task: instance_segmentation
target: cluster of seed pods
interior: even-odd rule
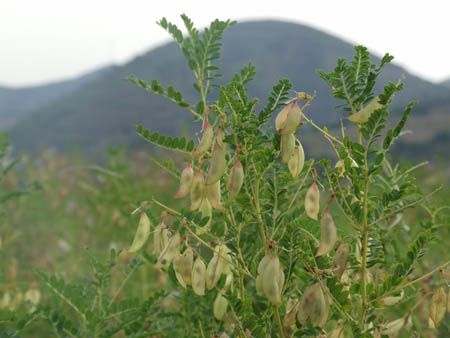
[[[280,264],[279,258],[277,254],[272,257],[268,255],[263,257],[258,266],[258,273],[256,281],[256,289],[258,295],[265,295],[273,304],[277,306],[282,303],[282,293],[283,287],[285,280],[285,276],[282,268]]]

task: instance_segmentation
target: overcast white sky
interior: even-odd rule
[[[134,56],[168,40],[168,36],[155,22],[164,16],[169,20],[181,25],[178,14],[185,13],[191,17],[198,26],[203,27],[216,18],[225,19],[230,18],[240,21],[272,18],[307,24],[355,43],[363,44],[379,54],[388,52],[396,57],[396,61],[410,71],[431,81],[439,81],[450,77],[450,46],[449,42],[450,24],[450,2],[445,0],[410,1],[396,0],[328,0],[288,1],[280,0],[264,1],[229,0],[225,1],[163,0],[0,0],[0,84],[12,86],[30,85],[74,76],[106,64],[126,62]]]

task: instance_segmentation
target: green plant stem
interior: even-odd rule
[[[110,301],[108,305],[108,309],[110,308],[120,293],[123,288],[130,278],[133,273],[137,268],[139,266],[135,265],[127,275],[124,279],[114,295]]]
[[[283,327],[281,320],[281,319],[279,312],[279,307],[274,305],[274,311],[275,315],[279,328],[279,333],[281,338],[284,338]]]
[[[258,175],[255,179],[254,203],[255,208],[259,226],[261,236],[265,249],[266,255],[270,255],[270,250],[267,242],[264,227],[264,225],[259,204],[259,188],[260,178]]]
[[[310,119],[303,113],[302,114],[302,115],[306,121],[310,124],[316,129],[318,130],[328,138],[332,140],[342,146],[343,146],[343,144],[340,140],[333,136],[323,129],[321,128]]]

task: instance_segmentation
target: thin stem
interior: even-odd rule
[[[281,318],[279,312],[278,306],[275,306],[274,304],[274,311],[278,326],[279,326],[279,334],[281,338],[284,338],[283,327],[281,320]]]
[[[133,267],[128,274],[124,279],[114,295],[110,301],[108,305],[108,309],[110,308],[120,293],[123,288],[130,278],[133,273],[137,268],[139,266],[135,265]]]
[[[342,146],[343,146],[343,144],[340,140],[333,136],[323,129],[321,128],[317,125],[303,113],[302,114],[302,115],[307,122],[322,133],[327,137]]]

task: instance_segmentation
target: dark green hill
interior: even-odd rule
[[[49,146],[64,151],[74,144],[80,145],[85,151],[102,153],[107,147],[121,144],[136,145],[140,142],[134,131],[133,125],[141,123],[151,130],[157,130],[170,135],[178,133],[183,123],[191,121],[190,113],[163,99],[148,93],[120,79],[132,74],[147,80],[157,78],[164,86],[172,84],[189,98],[195,95],[192,85],[193,79],[179,49],[173,42],[151,51],[86,83],[76,90],[34,112],[30,117],[15,126],[12,131],[13,142],[19,150],[29,150]],[[335,66],[338,57],[351,58],[354,46],[335,37],[302,25],[273,21],[239,23],[225,33],[222,61],[223,73],[229,77],[250,61],[257,67],[256,80],[250,85],[251,93],[264,98],[279,78],[286,77],[293,81],[295,90],[311,92],[317,90],[317,98],[309,111],[310,116],[320,124],[336,122],[341,115],[333,110],[336,103],[328,93],[328,88],[314,71],[319,68],[329,70]],[[409,74],[401,68],[392,65],[386,68],[382,81],[396,81],[405,73],[405,90],[395,98],[395,105],[402,105],[412,99],[419,99],[421,103],[414,114],[426,114],[431,108],[448,100],[449,90],[442,86],[436,85]]]

